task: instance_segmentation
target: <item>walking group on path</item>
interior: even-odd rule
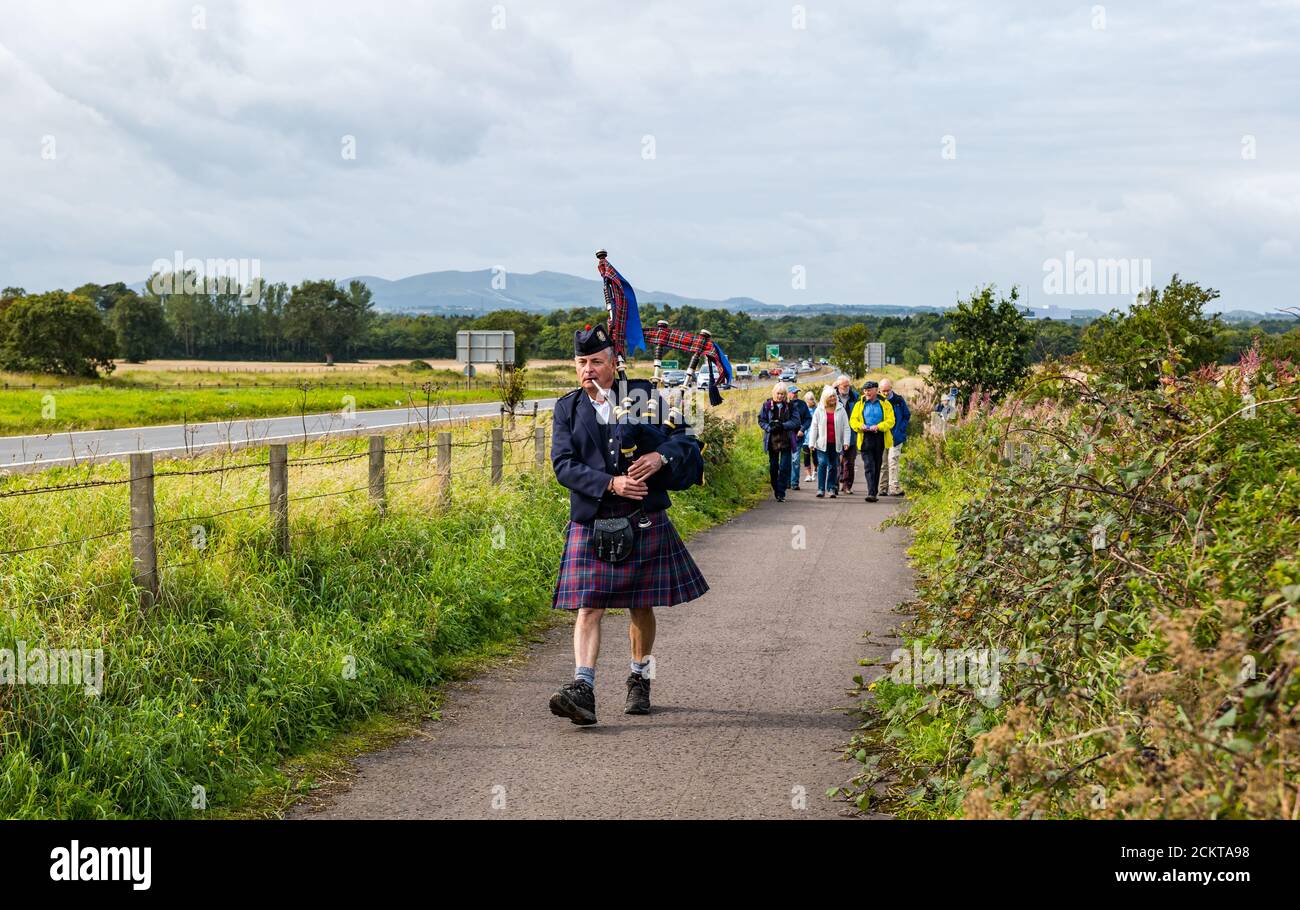
[[[559,398],[554,407],[551,458],[557,481],[570,492],[570,514],[552,607],[574,612],[574,676],[550,697],[549,711],[582,727],[596,724],[595,673],[601,642],[601,622],[608,609],[628,609],[630,658],[624,714],[650,714],[650,682],[654,677],[655,609],[697,600],[710,588],[668,516],[670,493],[702,483],[704,466],[700,442],[672,401],[646,380],[626,379],[621,373],[612,333],[603,323],[574,333],[574,367],[580,387]],[[808,483],[815,457],[819,497],[852,491],[857,453],[862,453],[867,482],[867,501],[876,502],[883,468],[888,495],[901,495],[897,459],[911,413],[902,397],[892,391],[890,380],[868,381],[860,395],[844,374],[825,388],[815,408],[799,398],[797,386],[778,384],[758,416],[770,462],[770,478],[777,501],[784,501],[786,488],[800,488],[798,452],[803,451]]]
[[[867,380],[860,394],[847,375],[841,374],[834,383],[825,386],[818,401],[810,390],[801,399],[796,384],[778,383],[762,406],[757,420],[764,433],[764,448],[769,458],[769,481],[776,500],[783,503],[788,489],[800,489],[800,460],[801,456],[805,483],[817,482],[817,497],[837,498],[840,491],[852,495],[858,454],[861,453],[867,486],[865,502],[878,502],[878,495],[903,496],[899,472],[901,453],[911,416],[907,403],[892,387],[891,379]]]

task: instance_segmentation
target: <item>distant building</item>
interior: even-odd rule
[[[886,363],[886,352],[884,343],[873,342],[866,345],[865,358],[865,363],[868,370],[879,370],[883,369]]]

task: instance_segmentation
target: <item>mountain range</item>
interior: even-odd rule
[[[545,314],[554,310],[604,305],[601,281],[548,271],[527,274],[480,271],[437,271],[391,280],[370,276],[357,276],[344,282],[360,280],[372,290],[376,310],[388,312],[431,313],[450,315],[480,315],[497,309],[514,309]],[[920,312],[940,312],[945,308],[932,306],[816,304],[773,305],[748,297],[734,297],[720,300],[688,297],[668,292],[637,289],[638,302],[745,312],[756,317],[823,314],[904,315]]]
[[[429,272],[392,280],[370,275],[355,276],[341,282],[344,286],[354,279],[365,283],[372,292],[375,307],[379,312],[477,316],[504,308],[536,313],[604,305],[601,281],[552,271],[524,274],[485,269],[474,271],[449,270]],[[792,305],[769,304],[750,297],[714,299],[688,297],[668,292],[637,289],[638,302],[745,312],[757,318],[827,314],[877,316],[903,316],[924,312],[936,313],[953,308],[928,305],[836,304],[827,302]],[[1097,308],[1079,309],[1042,304],[1032,304],[1021,307],[1032,319],[1091,320],[1106,312]],[[1228,322],[1253,322],[1273,315],[1235,309],[1219,314]],[[130,287],[143,292],[144,282]]]

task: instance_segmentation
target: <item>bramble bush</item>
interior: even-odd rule
[[[884,675],[868,685],[863,727],[850,748],[862,766],[853,788],[861,809],[873,802],[906,817],[1039,817],[1296,818],[1300,811],[1300,717],[1300,443],[1300,383],[1290,362],[1261,359],[1256,351],[1231,373],[1211,367],[1183,378],[1168,370],[1149,391],[1102,380],[1045,372],[1017,396],[950,429],[946,436],[914,440],[904,456],[912,506],[904,520],[914,528],[919,595],[905,643],[940,649],[986,648],[1005,655],[994,699],[956,685],[912,685]]]

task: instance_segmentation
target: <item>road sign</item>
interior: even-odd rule
[[[756,365],[761,363],[761,358],[757,357],[751,357],[748,362],[752,365]]]
[[[882,370],[886,362],[886,349],[884,343],[868,343],[866,347],[864,360],[868,370]]]
[[[662,360],[661,363],[661,369],[678,369],[678,360]]]
[[[511,330],[462,330],[457,332],[457,362],[464,364],[491,364],[499,362],[512,365],[515,360],[515,333]]]
[[[767,358],[774,361],[780,359],[780,354],[779,345],[772,345],[770,344],[766,346],[767,352]]]

